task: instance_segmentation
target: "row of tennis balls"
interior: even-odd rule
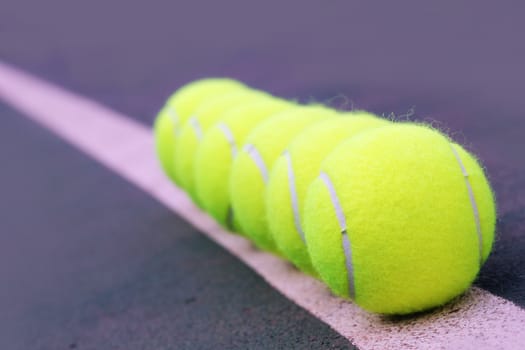
[[[158,156],[167,175],[223,226],[247,236],[260,248],[285,257],[304,272],[321,278],[336,295],[351,298],[366,310],[387,314],[406,314],[439,306],[464,292],[472,283],[489,254],[493,243],[496,217],[493,194],[482,168],[471,154],[445,136],[427,126],[387,121],[361,111],[339,112],[320,105],[301,106],[249,88],[239,82],[228,79],[203,79],[184,86],[174,93],[156,118],[155,133]]]

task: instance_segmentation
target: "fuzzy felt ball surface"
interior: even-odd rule
[[[207,211],[222,225],[231,230],[236,231],[240,230],[231,208],[228,186],[233,160],[243,146],[250,131],[263,121],[283,111],[292,108],[296,104],[280,99],[272,98],[265,101],[258,101],[238,107],[225,114],[221,120],[207,131],[200,144],[197,151],[194,168],[195,190],[199,201],[203,207]]]
[[[237,107],[257,101],[265,100],[271,97],[268,94],[250,89],[243,89],[212,99],[201,105],[182,127],[176,141],[174,157],[174,172],[180,184],[194,200],[198,204],[200,204],[195,193],[194,169],[195,157],[200,143],[208,129],[216,123],[226,114]]]
[[[304,226],[307,245],[312,262],[321,277],[335,294],[351,298],[364,309],[374,312],[388,314],[405,314],[424,310],[441,305],[461,294],[470,286],[490,252],[494,238],[496,212],[493,194],[483,170],[475,158],[461,147],[431,128],[412,124],[396,124],[366,131],[336,147],[322,163],[319,175],[308,188],[304,210]]]
[[[180,131],[181,126],[185,123],[198,108],[202,104],[208,100],[236,90],[245,89],[244,85],[237,81],[225,78],[209,78],[199,80],[186,84],[174,92],[170,97],[155,119],[154,128],[154,132],[157,155],[163,169],[169,178],[175,183],[179,183],[174,170],[174,164],[175,141]]]
[[[317,274],[310,261],[305,241],[302,221],[304,200],[309,184],[318,176],[321,163],[328,154],[342,141],[354,136],[365,130],[388,124],[387,120],[378,118],[366,112],[356,111],[343,114],[338,118],[332,118],[312,125],[299,134],[290,144],[285,152],[279,156],[273,167],[269,180],[266,204],[270,232],[281,253],[300,269],[305,272],[313,275]]]
[[[322,106],[300,106],[271,118],[263,122],[250,133],[243,148],[234,160],[230,180],[230,197],[234,214],[244,234],[250,238],[261,249],[277,252],[277,248],[272,236],[269,232],[265,202],[266,188],[270,171],[275,160],[286,148],[291,140],[308,126],[327,118],[336,118],[337,112]]]

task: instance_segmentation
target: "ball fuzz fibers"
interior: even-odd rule
[[[294,107],[293,103],[278,98],[272,98],[265,101],[259,101],[243,105],[225,114],[224,118],[207,131],[200,144],[197,151],[194,168],[195,188],[198,200],[202,207],[222,225],[233,230],[239,230],[231,209],[228,187],[232,163],[238,152],[242,147],[249,132],[262,121],[276,114]]]
[[[304,225],[306,240],[312,263],[322,278],[335,294],[351,298],[364,309],[374,312],[388,314],[406,314],[439,306],[464,292],[473,281],[490,252],[494,237],[495,223],[495,206],[492,191],[481,167],[473,156],[443,135],[427,127],[407,124],[399,124],[366,131],[340,145],[322,162],[320,176],[310,185],[305,202]]]
[[[185,85],[174,92],[157,116],[154,125],[154,132],[157,155],[164,171],[173,182],[178,183],[173,167],[175,141],[180,128],[203,102],[209,99],[240,89],[245,89],[244,85],[237,81],[224,78],[210,78],[195,81]]]
[[[330,109],[320,106],[299,106],[271,118],[263,122],[252,131],[248,137],[244,146],[235,159],[232,167],[230,181],[230,198],[234,215],[241,228],[242,233],[249,237],[261,249],[277,252],[277,248],[269,231],[266,214],[265,199],[266,186],[271,168],[275,160],[284,150],[292,139],[307,127],[321,120],[336,117],[337,113]]]
[[[285,152],[279,156],[272,169],[270,177],[266,199],[266,209],[268,214],[269,230],[281,253],[300,269],[308,274],[315,274],[306,248],[302,224],[304,199],[309,185],[318,176],[321,163],[328,154],[342,141],[356,135],[364,130],[385,125],[389,122],[365,112],[356,111],[344,114],[338,118],[333,118],[314,124],[301,133],[292,141]]]

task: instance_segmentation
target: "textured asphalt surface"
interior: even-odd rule
[[[346,339],[278,293],[246,266],[147,195],[55,136],[0,104],[0,138],[7,147],[0,147],[0,164],[8,164],[2,171],[0,209],[3,214],[0,223],[0,277],[3,282],[0,287],[0,348],[7,349],[255,349],[279,348],[286,349],[322,348],[345,349],[352,348]]]
[[[229,76],[284,97],[330,101],[334,106],[366,108],[383,115],[396,114],[398,119],[423,120],[450,132],[453,138],[477,154],[485,166],[497,196],[499,212],[498,235],[494,251],[475,284],[525,307],[525,160],[525,124],[523,90],[525,83],[524,4],[514,2],[445,1],[429,5],[416,1],[350,3],[346,1],[316,2],[294,1],[249,3],[241,0],[214,2],[190,1],[131,4],[125,1],[77,3],[63,0],[32,4],[30,12],[23,1],[7,1],[0,13],[0,59],[97,100],[149,125],[166,97],[181,84],[204,76]],[[8,342],[23,340],[37,348],[67,347],[95,348],[99,339],[128,349],[145,347],[206,348],[216,341],[218,348],[283,348],[350,347],[346,341],[274,291],[244,266],[154,201],[38,127],[1,106],[1,164],[8,164],[0,176],[2,216],[0,221],[1,279],[16,281],[1,294],[1,306],[12,316],[0,318]]]

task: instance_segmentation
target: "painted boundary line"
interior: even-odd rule
[[[313,314],[362,349],[520,349],[525,343],[525,311],[512,303],[478,288],[473,288],[464,296],[440,310],[425,315],[394,320],[365,312],[351,303],[332,296],[322,283],[297,271],[286,262],[272,255],[255,250],[247,240],[227,232],[217,225],[211,218],[194,206],[185,194],[170,183],[163,175],[153,153],[154,145],[151,130],[123,115],[113,111],[95,102],[33,77],[0,62],[0,98],[38,123],[44,126],[155,198],[240,259],[254,270],[276,289],[288,298]]]

